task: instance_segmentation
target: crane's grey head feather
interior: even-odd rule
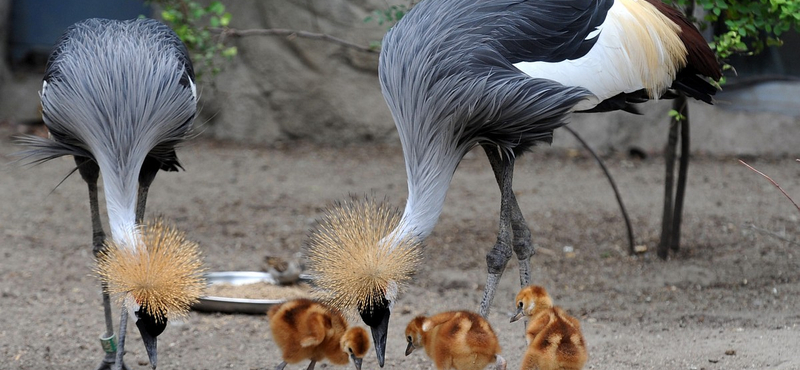
[[[401,225],[406,228],[399,233],[414,233],[424,238],[429,234],[438,219],[453,173],[465,153],[478,144],[489,143],[497,145],[507,155],[519,154],[537,142],[551,142],[553,130],[565,124],[566,116],[576,104],[591,94],[585,89],[565,86],[550,80],[533,79],[518,71],[509,60],[516,54],[509,52],[509,40],[522,40],[524,31],[532,26],[515,15],[512,8],[523,1],[497,0],[493,1],[429,0],[420,3],[389,31],[383,40],[379,64],[379,77],[383,94],[394,118],[404,152],[409,188],[409,196]],[[500,23],[519,19],[519,27]]]
[[[183,44],[169,28],[154,20],[119,21],[99,19],[90,19],[71,26],[57,43],[49,61],[41,94],[44,120],[50,131],[52,140],[30,137],[23,138],[19,141],[32,147],[21,154],[30,162],[40,162],[64,155],[84,156],[96,161],[103,175],[110,225],[115,239],[135,232],[135,208],[139,172],[148,154],[158,160],[174,161],[174,147],[190,133],[192,121],[196,113],[196,96],[192,66]]]

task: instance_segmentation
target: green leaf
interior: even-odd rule
[[[225,11],[225,6],[219,1],[212,1],[207,8],[208,12],[213,13],[219,15],[223,14]]]
[[[223,27],[228,27],[229,24],[232,17],[231,13],[226,12],[226,13],[223,14],[220,19],[220,25]]]
[[[221,54],[222,56],[230,59],[231,58],[237,55],[238,51],[237,47],[233,46],[234,47],[225,48],[227,49],[222,50]]]
[[[176,19],[173,12],[168,10],[164,10],[161,12],[161,16],[164,21],[172,23],[173,21],[174,23]]]

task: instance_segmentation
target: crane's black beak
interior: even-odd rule
[[[142,320],[137,320],[136,324],[140,331],[141,336],[151,365],[154,370],[157,366],[157,338],[149,334],[142,324]]]
[[[388,326],[390,314],[390,311],[387,309],[378,325],[371,326],[371,330],[374,344],[375,345],[376,353],[380,367],[384,366],[386,344],[387,340]]]
[[[157,336],[161,334],[168,324],[166,318],[158,320],[146,312],[143,306],[136,313],[137,318],[136,325],[140,332],[151,365],[154,370],[157,366]]]
[[[371,328],[373,341],[375,348],[377,357],[380,367],[384,366],[386,342],[387,341],[388,325],[391,312],[389,308],[389,302],[385,298],[370,307],[359,310],[363,321]]]

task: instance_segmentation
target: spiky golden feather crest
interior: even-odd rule
[[[324,215],[310,235],[306,251],[311,274],[317,289],[318,297],[330,305],[349,315],[353,315],[358,308],[368,308],[384,297],[391,283],[396,283],[398,291],[411,279],[421,259],[421,243],[416,237],[406,237],[390,236],[400,223],[401,217],[399,210],[385,203],[366,198],[361,199],[351,198],[350,200],[338,202],[327,209]]]
[[[128,292],[140,304],[146,308],[149,314],[159,320],[172,317],[179,317],[187,314],[190,307],[202,294],[206,284],[202,275],[204,270],[197,243],[187,240],[184,233],[167,224],[160,218],[139,227],[140,241],[134,248],[121,247],[108,239],[106,251],[98,257],[96,272],[106,285],[109,294],[118,294],[122,300]]]

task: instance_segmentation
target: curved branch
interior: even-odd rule
[[[582,138],[577,132],[567,125],[568,126],[562,126],[569,132],[590,152],[597,162],[608,179],[616,197],[627,228],[629,243],[629,255],[635,255],[635,245],[633,232],[630,220],[623,202],[622,198],[614,180],[604,163],[594,150]]]
[[[224,37],[238,37],[261,36],[282,36],[291,39],[299,37],[308,39],[319,40],[329,42],[367,53],[379,53],[378,49],[363,46],[349,41],[326,34],[309,32],[305,31],[286,29],[248,29],[220,28],[211,28],[210,31],[219,33]]]

